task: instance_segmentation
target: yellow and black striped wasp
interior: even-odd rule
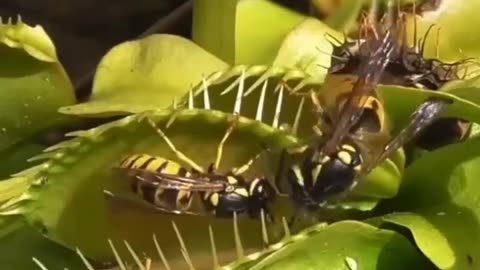
[[[224,144],[234,129],[239,118],[235,119],[227,130],[217,149],[217,156],[214,163],[206,170],[178,150],[162,130],[151,118],[147,117],[147,121],[163,139],[179,160],[191,166],[190,170],[183,167],[178,163],[161,157],[144,154],[127,155],[114,170],[131,181],[131,189],[155,209],[163,213],[174,214],[200,215],[209,214],[221,218],[232,218],[234,213],[240,215],[244,214],[252,218],[260,218],[262,212],[269,220],[273,220],[269,210],[269,205],[275,200],[276,192],[267,179],[262,177],[252,179],[249,181],[241,176],[249,168],[262,152],[249,160],[243,165],[224,174],[217,172],[222,156]],[[199,195],[204,208],[197,210],[191,210],[195,194]],[[106,195],[125,201],[126,197],[105,191]]]
[[[467,64],[477,64],[472,57],[449,63],[439,61],[438,42],[435,58],[425,58],[425,44],[434,26],[433,24],[428,27],[423,37],[417,41],[417,29],[415,1],[413,7],[413,34],[414,46],[409,46],[407,38],[407,13],[398,10],[398,21],[401,22],[402,30],[401,44],[398,48],[398,52],[391,59],[379,81],[382,84],[390,84],[432,90],[438,90],[448,82],[462,79],[461,69],[466,77]],[[333,46],[332,62],[328,72],[334,74],[359,74],[360,63],[367,60],[370,56],[369,43],[364,42],[380,33],[382,22],[377,23],[365,16],[359,38],[352,41],[346,39],[343,43],[335,39],[335,43],[331,42]],[[442,118],[435,121],[420,135],[415,140],[415,144],[425,149],[430,150],[466,139],[469,135],[471,128],[471,123],[457,118]],[[439,33],[437,31],[437,42]]]
[[[430,98],[425,101],[414,111],[408,124],[395,136],[391,136],[381,99],[376,89],[386,67],[392,59],[396,58],[399,52],[397,40],[398,30],[398,22],[375,37],[366,39],[363,44],[371,49],[368,59],[360,63],[358,75],[352,74],[329,74],[326,79],[322,88],[318,91],[311,90],[309,94],[319,117],[319,123],[314,127],[315,135],[312,142],[300,148],[287,150],[291,155],[300,154],[300,159],[288,168],[287,178],[291,191],[291,196],[296,205],[304,209],[315,210],[321,207],[333,196],[344,194],[355,186],[359,180],[365,177],[381,162],[430,125],[452,101],[441,98]]]

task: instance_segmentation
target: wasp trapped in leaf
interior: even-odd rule
[[[269,210],[269,206],[275,198],[276,192],[267,179],[262,177],[247,180],[242,176],[259,157],[263,151],[249,160],[245,164],[226,173],[217,173],[222,157],[224,144],[235,128],[238,117],[235,117],[218,146],[216,160],[206,170],[178,150],[158,125],[151,118],[147,117],[148,122],[164,140],[179,160],[189,165],[191,169],[184,168],[178,163],[161,157],[144,154],[127,155],[115,170],[130,180],[132,190],[158,211],[171,214],[204,215],[212,215],[219,218],[232,218],[234,214],[240,215],[244,214],[252,218],[260,218],[263,213],[269,220],[273,220]],[[192,202],[197,194],[203,206],[201,210],[192,210]],[[105,190],[105,195],[125,201],[129,199]]]
[[[449,63],[440,60],[439,45],[440,28],[437,29],[435,58],[427,58],[425,54],[426,41],[430,38],[435,25],[430,25],[421,39],[417,39],[417,33],[416,6],[414,1],[412,10],[413,15],[399,10],[396,19],[401,30],[400,45],[397,53],[393,54],[378,82],[382,84],[397,85],[432,90],[440,90],[447,82],[463,79],[468,75],[468,67],[477,64],[472,57]],[[344,42],[335,39],[330,41],[333,47],[331,62],[329,73],[340,74],[359,74],[360,63],[368,60],[370,53],[369,42],[364,41],[373,39],[380,33],[385,32],[385,24],[383,19],[378,22],[366,16],[362,24],[359,38],[349,41],[346,37]],[[456,118],[442,118],[437,120],[415,139],[415,144],[425,149],[430,150],[449,144],[465,140],[469,136],[472,123]],[[413,46],[409,45],[407,38],[407,21],[409,17],[413,18]]]
[[[407,142],[416,136],[441,114],[440,113],[453,101],[439,98],[429,98],[414,111],[408,124],[395,136],[391,136],[387,123],[382,101],[376,90],[377,85],[387,65],[398,51],[397,34],[397,25],[393,24],[388,31],[379,34],[378,38],[366,39],[366,44],[371,50],[369,59],[360,63],[359,74],[329,74],[322,88],[318,91],[311,91],[310,95],[319,116],[319,123],[314,127],[315,135],[312,142],[300,148],[287,150],[291,155],[300,154],[300,160],[288,168],[287,178],[291,191],[291,196],[296,205],[304,209],[315,210],[323,206],[331,197],[347,193],[357,184],[359,180],[365,177],[378,165]]]

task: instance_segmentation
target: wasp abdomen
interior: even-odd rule
[[[165,189],[158,186],[153,186],[140,180],[143,176],[142,171],[168,174],[182,176],[190,176],[189,172],[179,164],[161,157],[158,157],[145,154],[129,155],[120,162],[120,167],[126,169],[132,169],[131,171],[127,171],[127,173],[133,180],[131,184],[131,189],[146,201],[155,205],[171,209],[186,209],[190,207],[192,200],[192,192],[184,190]]]
[[[318,160],[317,153],[313,152],[307,156],[302,168],[294,166],[290,169],[288,175],[292,190],[293,199],[302,205],[311,208],[316,208],[325,202],[328,197],[334,195],[339,194],[350,189],[355,184],[356,176],[361,169],[362,159],[358,149],[349,144],[343,144],[337,151]]]

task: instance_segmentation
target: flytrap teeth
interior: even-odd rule
[[[189,268],[189,270],[195,270],[195,268],[192,261],[187,249],[180,232],[174,221],[172,221],[172,225],[178,240],[181,248],[180,250],[183,257]]]

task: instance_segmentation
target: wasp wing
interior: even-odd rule
[[[157,188],[171,190],[185,190],[195,192],[197,191],[202,192],[219,192],[224,190],[227,182],[218,180],[210,181],[209,175],[205,174],[201,174],[193,176],[183,176],[179,175],[162,173],[139,169],[123,168],[117,168],[122,174],[127,175],[128,178],[142,182],[142,184],[148,185]]]
[[[331,136],[325,143],[322,149],[322,152],[327,155],[335,151],[336,148],[345,136],[361,117],[367,98],[372,92],[374,92],[386,66],[389,62],[396,48],[396,34],[395,29],[387,31],[382,40],[372,39],[365,42],[373,42],[372,46],[377,45],[375,51],[367,62],[362,63],[360,69],[360,74],[357,80],[354,84],[350,96],[341,110],[340,115],[336,123]],[[380,41],[380,44],[375,44]]]
[[[115,194],[108,190],[103,191],[105,198],[112,202],[115,206],[131,208],[138,210],[140,209],[150,211],[159,212],[167,214],[178,215],[182,214],[200,216],[205,214],[201,212],[189,211],[187,210],[173,209],[152,204],[141,201],[135,200],[129,197],[119,194]]]
[[[386,145],[381,153],[376,158],[372,160],[363,168],[362,173],[367,174],[381,162],[406,143],[415,137],[440,116],[440,115],[453,101],[449,99],[441,98],[434,98],[436,97],[428,99],[424,102],[412,113],[409,123],[392,139]]]

